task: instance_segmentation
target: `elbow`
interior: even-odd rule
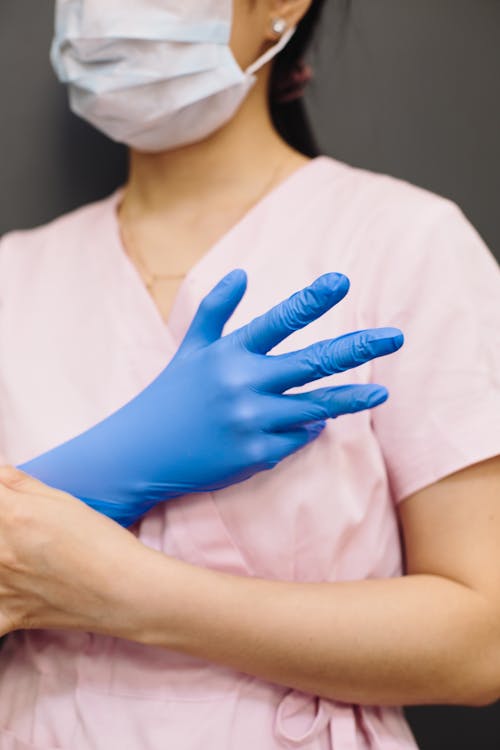
[[[488,681],[481,682],[476,679],[470,679],[464,678],[462,682],[456,681],[451,685],[447,691],[447,697],[443,696],[444,700],[439,699],[435,702],[449,705],[476,708],[482,708],[494,705],[500,700],[500,686],[497,679],[497,684],[493,685]]]
[[[472,708],[481,708],[491,706],[497,703],[500,699],[500,686],[498,678],[495,684],[491,684],[485,680],[483,684],[476,684],[474,690],[464,691],[465,702],[461,704]]]
[[[491,706],[500,701],[500,612],[497,602],[492,606],[491,599],[483,599],[482,603],[487,605],[476,610],[471,626],[462,630],[462,637],[455,642],[455,652],[451,660],[454,664],[453,675],[448,683],[454,695],[452,703],[473,708],[479,708]]]
[[[500,699],[500,687],[494,690],[485,689],[482,691],[476,691],[474,695],[471,695],[467,702],[461,705],[473,708],[482,708],[491,706],[497,703]]]
[[[454,675],[452,691],[454,704],[476,708],[488,707],[500,701],[500,636],[493,642],[488,643],[484,641],[476,643],[474,649],[467,648],[468,654],[462,653],[459,674]]]
[[[493,676],[489,674],[485,675],[475,681],[474,690],[470,690],[467,701],[465,705],[474,708],[479,708],[491,706],[497,703],[500,699],[500,672]]]
[[[474,708],[483,708],[492,706],[496,704],[500,699],[500,694],[496,694],[498,695],[494,698],[489,697],[487,698],[485,697],[469,703],[467,706]]]

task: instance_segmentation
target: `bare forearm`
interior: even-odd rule
[[[481,703],[493,700],[499,683],[500,649],[496,649],[498,624],[483,596],[457,583],[434,576],[411,576],[397,579],[327,584],[296,584],[237,577],[199,569],[148,551],[148,559],[141,573],[144,577],[142,586],[128,592],[133,598],[133,616],[123,637],[153,645],[180,651],[243,671],[263,679],[333,699],[364,704]]]

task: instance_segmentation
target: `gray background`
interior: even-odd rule
[[[335,0],[331,0],[314,57],[317,77],[308,95],[308,105],[323,150],[339,159],[373,170],[386,172],[452,198],[460,205],[496,254],[500,258],[500,0],[353,0],[349,22],[342,24]],[[85,202],[108,194],[126,176],[125,150],[111,143],[67,112],[65,93],[55,82],[48,61],[53,3],[46,0],[0,0],[0,129],[1,159],[0,182],[0,232],[34,226]],[[500,713],[497,707],[484,709],[429,708],[412,710],[409,715],[423,750],[500,750]]]
[[[349,22],[342,24],[338,0],[329,0],[323,31],[314,56],[317,76],[308,96],[309,109],[323,150],[347,162],[406,179],[457,201],[496,254],[500,258],[500,0],[352,0]],[[0,132],[1,155],[0,186],[0,234],[13,228],[34,226],[85,202],[108,194],[125,176],[124,149],[113,144],[67,112],[65,91],[57,85],[48,62],[48,48],[51,36],[53,2],[49,0],[0,0],[0,83],[1,87]]]

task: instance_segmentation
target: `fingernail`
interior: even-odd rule
[[[368,407],[372,408],[386,401],[389,395],[387,389],[380,388],[376,390],[371,393],[367,400]]]
[[[243,280],[246,276],[246,272],[242,269],[237,268],[229,272],[220,282],[221,285],[225,285],[233,282],[237,280]]]
[[[398,333],[394,335],[393,340],[392,338],[395,348],[395,350],[399,349],[404,343],[404,336],[402,332],[398,332]]]
[[[326,425],[326,421],[319,421],[308,425],[308,430],[313,436],[318,435],[325,429]]]
[[[369,343],[370,352],[375,356],[392,353],[398,350],[404,344],[404,335],[397,329],[390,329],[384,333],[379,332],[377,337],[373,338]]]
[[[324,288],[328,291],[333,293],[345,288],[346,292],[349,289],[350,283],[349,279],[344,274],[332,272],[319,277],[315,283],[319,283]]]

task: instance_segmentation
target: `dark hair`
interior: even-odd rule
[[[319,24],[326,0],[314,0],[311,6],[299,25],[295,34],[287,46],[277,57],[274,63],[271,79],[270,94],[270,105],[272,118],[275,126],[282,137],[294,148],[311,157],[318,155],[318,147],[305,108],[302,97],[286,102],[281,101],[277,92],[282,88],[283,82],[296,69],[301,65],[312,41],[316,29]],[[349,0],[343,0],[347,10]]]

